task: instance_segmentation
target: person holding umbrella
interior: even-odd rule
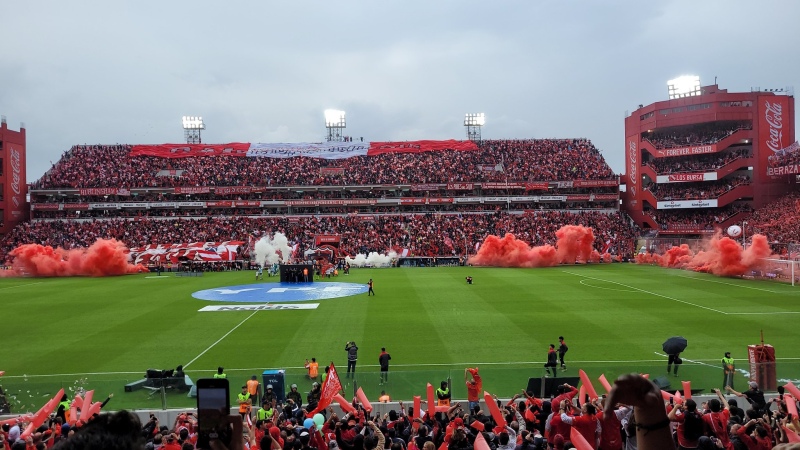
[[[677,377],[678,368],[681,363],[682,365],[682,359],[679,357],[680,353],[684,351],[688,344],[687,340],[680,336],[673,336],[666,340],[662,345],[662,349],[668,356],[668,363],[667,374],[669,374],[674,364],[674,376]]]

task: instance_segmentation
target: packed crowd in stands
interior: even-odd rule
[[[750,180],[749,176],[732,176],[721,180],[691,183],[652,183],[646,187],[657,199],[666,201],[675,200],[714,199],[740,185],[750,184]]]
[[[795,193],[786,196],[755,211],[748,220],[748,229],[744,231],[749,234],[756,233],[760,233],[766,235],[771,242],[792,243],[800,243],[800,194]]]
[[[369,221],[357,216],[339,216],[283,218],[209,217],[196,220],[186,219],[161,220],[153,218],[119,219],[84,221],[37,221],[20,224],[0,242],[0,256],[7,255],[10,250],[21,244],[32,243],[66,248],[87,247],[100,238],[112,238],[122,241],[129,247],[157,244],[203,241],[247,240],[251,236],[258,237],[264,233],[282,232],[291,241],[299,244],[298,254],[312,247],[315,234],[338,234],[342,236],[340,247],[345,253],[351,255],[407,249],[415,256],[449,256],[475,252],[474,245],[490,234],[500,236],[511,233],[533,245],[554,244],[556,231],[563,225],[582,225],[593,228],[596,236],[595,247],[599,252],[610,241],[609,252],[620,256],[632,255],[635,230],[623,213],[546,211],[512,214],[498,211],[493,213],[469,214],[433,214],[374,216]]]
[[[796,165],[800,164],[800,150],[796,149],[794,151],[782,152],[778,154],[773,155],[768,158],[768,162],[770,167],[780,167],[787,166]]]
[[[741,129],[752,129],[752,123],[748,121],[731,121],[725,122],[720,121],[711,123],[695,125],[684,127],[669,128],[642,134],[642,139],[650,141],[657,149],[674,148],[713,144]]]
[[[599,449],[608,450],[635,449],[640,450],[709,449],[788,450],[797,449],[796,441],[800,420],[791,413],[797,406],[793,396],[782,394],[770,399],[753,381],[743,393],[726,387],[729,399],[719,390],[715,390],[716,397],[699,404],[695,399],[665,400],[657,384],[637,374],[625,375],[616,381],[608,396],[581,396],[578,388],[568,384],[558,385],[552,398],[537,398],[534,392],[525,390],[509,399],[489,398],[489,404],[480,403],[483,384],[492,382],[470,367],[473,376],[464,376],[469,396],[463,404],[453,399],[450,387],[444,380],[434,399],[441,412],[421,414],[402,401],[374,409],[355,398],[345,411],[325,407],[330,401],[316,381],[308,392],[292,385],[285,399],[279,400],[271,388],[251,394],[247,385],[237,399],[238,412],[224,418],[232,437],[227,447],[218,442],[207,443],[208,435],[200,436],[197,411],[179,413],[173,423],[161,423],[154,413],[146,423],[128,411],[96,415],[86,423],[67,424],[62,416],[57,416],[25,438],[20,437],[25,424],[5,424],[0,435],[6,450],[42,450],[53,447],[57,450],[191,450],[198,449],[265,450],[530,450]],[[391,399],[384,391],[379,402],[389,403]]]
[[[718,169],[739,158],[744,158],[750,156],[750,148],[739,148],[719,153],[690,156],[685,156],[662,158],[654,158],[642,164],[650,165],[657,174],[664,174],[690,172],[700,172]]]
[[[702,209],[664,210],[659,211],[655,210],[651,210],[646,212],[655,220],[662,230],[671,230],[692,229],[713,230],[720,225],[738,213],[743,212],[747,213],[752,212],[752,208],[747,202],[730,204],[723,208],[716,208],[708,210]]]
[[[327,160],[315,158],[259,158],[216,156],[169,159],[147,156],[129,157],[131,145],[82,145],[73,147],[39,180],[33,184],[34,189],[113,187],[230,186],[343,185],[500,181],[523,181],[593,179],[608,179],[615,176],[599,151],[590,141],[583,139],[538,139],[534,140],[487,140],[481,142],[477,151],[442,151],[422,153],[387,153],[374,156],[362,156],[338,160]],[[341,173],[333,175],[320,172],[325,168],[339,168]],[[176,171],[175,175],[159,176],[159,171]]]

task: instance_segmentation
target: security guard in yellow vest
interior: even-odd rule
[[[437,398],[437,406],[450,406],[451,396],[449,385],[446,381],[442,381],[439,389],[436,390]]]
[[[269,420],[273,417],[274,411],[271,404],[264,402],[261,407],[257,411],[257,420]]]
[[[249,414],[251,409],[252,401],[246,385],[242,385],[242,393],[237,394],[237,401],[239,404],[239,412],[244,421]]]
[[[227,374],[224,373],[224,368],[220,366],[217,370],[217,373],[213,375],[213,378],[218,379],[225,379],[227,378]]]
[[[726,352],[722,359],[722,363],[724,376],[723,389],[727,386],[734,388],[734,384],[735,364],[734,360],[731,356],[730,352]]]

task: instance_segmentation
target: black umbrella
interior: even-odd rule
[[[681,336],[674,336],[667,339],[662,345],[662,350],[667,354],[677,354],[683,352],[686,348],[688,344],[687,340]]]

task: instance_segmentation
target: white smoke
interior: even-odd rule
[[[357,254],[355,258],[345,257],[346,262],[355,267],[362,267],[366,266],[377,267],[389,267],[393,259],[397,258],[398,254],[391,250],[387,255],[380,254],[376,252],[371,252],[367,255],[361,254]]]
[[[285,235],[279,232],[274,234],[273,240],[266,235],[256,242],[255,246],[256,262],[263,267],[267,264],[273,264],[277,262],[288,263],[292,250]]]

